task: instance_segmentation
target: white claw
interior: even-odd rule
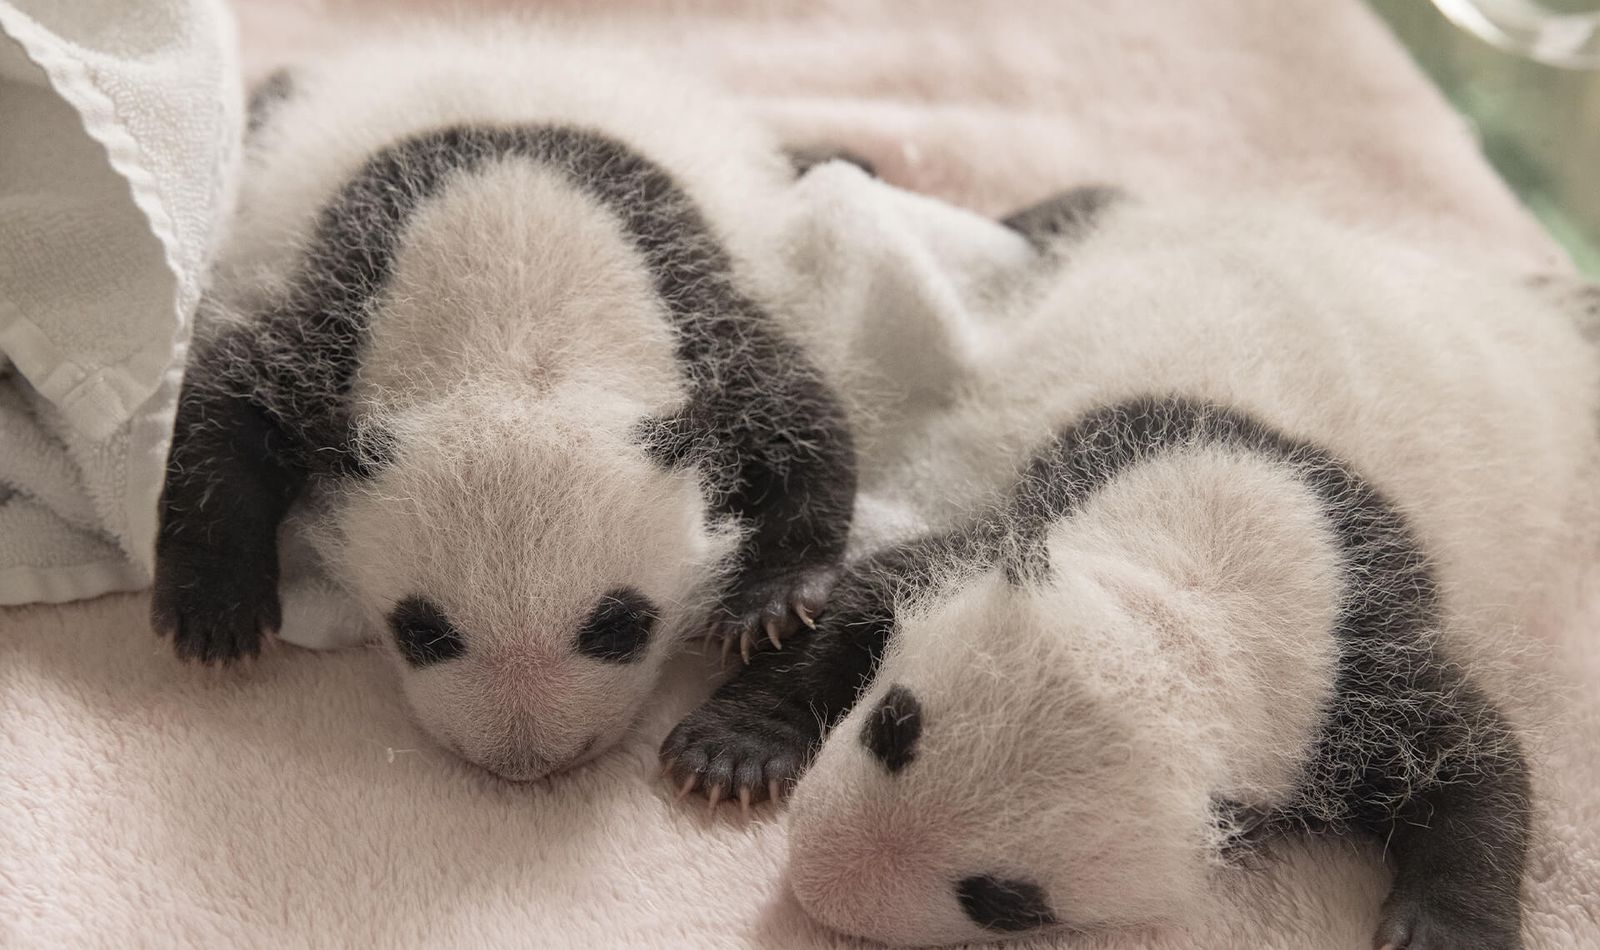
[[[733,645],[733,637],[725,635],[722,640],[722,644],[720,657],[720,661],[724,666],[727,662]]]
[[[675,801],[682,801],[693,789],[696,783],[696,776],[692,774],[685,779],[685,780],[675,797]]]
[[[708,793],[708,811],[714,812],[723,795],[723,790],[720,784],[711,787]]]
[[[750,789],[746,786],[740,788],[738,795],[742,817],[748,819],[750,813],[751,795]]]
[[[777,621],[773,619],[769,619],[765,625],[767,637],[775,649],[782,650],[782,642],[779,634]]]
[[[814,618],[803,604],[797,602],[793,606],[794,611],[804,625],[808,628],[814,630],[816,629],[816,624]]]
[[[770,779],[768,785],[769,797],[772,802],[776,803],[780,800],[781,794],[781,788],[779,780],[775,779]]]
[[[740,651],[743,662],[747,665],[750,661],[752,641],[752,637],[747,629],[741,633],[740,640]]]

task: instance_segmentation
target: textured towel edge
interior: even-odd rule
[[[17,9],[0,4],[0,28],[42,72],[51,89],[75,110],[84,133],[102,147],[112,171],[127,184],[132,202],[145,221],[148,232],[161,244],[163,262],[173,283],[172,334],[116,365],[90,370],[80,367],[72,385],[38,389],[58,406],[69,423],[88,439],[101,440],[125,422],[160,388],[166,366],[177,359],[192,329],[192,316],[200,295],[200,278],[205,261],[188,268],[180,259],[181,244],[162,188],[148,169],[139,145],[117,117],[115,104],[99,85],[86,61],[68,51],[75,47]],[[224,198],[239,155],[236,141],[222,155],[223,172],[213,177],[210,200],[219,221],[227,206]],[[214,25],[222,47],[237,50],[239,34],[230,10],[220,6]],[[68,361],[50,347],[33,352],[40,361],[53,361],[53,367],[67,366]],[[43,365],[20,366],[32,379]],[[46,375],[56,376],[55,367]]]
[[[107,560],[85,564],[52,568],[16,567],[0,571],[0,607],[18,606],[34,603],[57,604],[90,599],[111,593],[138,591],[148,586],[149,580],[138,566],[123,560]]]

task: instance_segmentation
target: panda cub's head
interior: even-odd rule
[[[1164,675],[1152,632],[1097,586],[1066,576],[1046,588],[1018,587],[997,567],[900,609],[894,642],[872,686],[835,730],[795,792],[791,813],[789,882],[807,912],[832,928],[897,945],[927,945],[1020,936],[1055,928],[1086,930],[1172,919],[1193,910],[1218,849],[1204,751],[1173,749],[1182,731],[1170,728],[1171,710],[1151,709],[1152,683]]]
[[[705,592],[733,542],[707,520],[707,507],[694,473],[660,468],[604,418],[602,396],[587,415],[510,400],[443,400],[386,420],[387,459],[372,477],[347,486],[322,546],[335,545],[327,563],[341,565],[342,582],[383,625],[382,643],[395,660],[413,715],[436,739],[468,760],[511,780],[532,780],[579,764],[617,742],[628,730],[677,638],[706,615]]]

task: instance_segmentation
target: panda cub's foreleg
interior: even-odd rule
[[[156,632],[173,636],[178,656],[207,663],[223,662],[258,653],[263,634],[278,629],[281,618],[278,586],[277,528],[306,481],[304,474],[285,464],[285,438],[266,413],[243,397],[232,395],[192,370],[181,391],[160,508],[151,621]]]
[[[1382,911],[1373,946],[1386,950],[1514,950],[1522,948],[1520,890],[1529,835],[1529,784],[1525,762],[1515,752],[1496,768],[1484,768],[1471,778],[1429,789],[1410,801],[1393,822],[1386,845],[1395,867],[1394,883]]]
[[[671,732],[659,750],[664,768],[683,796],[698,789],[715,806],[722,798],[737,799],[742,806],[780,796],[808,765],[830,729],[854,706],[859,692],[870,684],[894,627],[893,606],[917,566],[928,561],[931,548],[949,543],[944,539],[925,540],[878,554],[847,569],[814,633],[782,652],[762,652]]]
[[[753,645],[764,636],[776,648],[802,627],[814,627],[836,583],[848,538],[856,480],[853,444],[846,421],[820,382],[795,398],[809,402],[814,408],[779,437],[740,453],[740,480],[724,507],[749,527],[739,551],[737,575],[722,596],[721,618],[712,631],[727,645],[737,642],[747,663]],[[772,442],[785,443],[775,450]]]

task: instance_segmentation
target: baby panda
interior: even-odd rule
[[[758,128],[713,96],[569,36],[536,39],[514,28],[401,36],[278,75],[257,93],[239,209],[191,348],[162,499],[152,620],[185,658],[222,663],[253,654],[280,622],[280,532],[291,513],[321,561],[379,629],[419,723],[462,756],[510,779],[534,779],[595,756],[627,730],[677,638],[712,627],[745,648],[794,633],[822,608],[846,542],[855,480],[851,431],[831,384],[770,307],[769,228],[785,214],[796,170]]]
[[[1449,267],[1400,243],[1281,212],[1164,207],[1114,199],[1039,243],[1064,263],[1010,334],[985,353],[961,407],[907,439],[961,486],[1006,485],[972,515],[853,561],[816,630],[796,651],[763,654],[667,736],[662,754],[675,779],[712,797],[775,798],[811,764],[792,795],[789,881],[807,912],[837,929],[895,944],[939,944],[1064,928],[1080,932],[1191,920],[1207,911],[1208,886],[1248,847],[1279,831],[1336,830],[1379,835],[1396,871],[1374,945],[1415,950],[1521,947],[1519,891],[1530,826],[1528,763],[1490,658],[1559,579],[1573,542],[1592,537],[1598,367],[1571,314],[1517,280]]]

